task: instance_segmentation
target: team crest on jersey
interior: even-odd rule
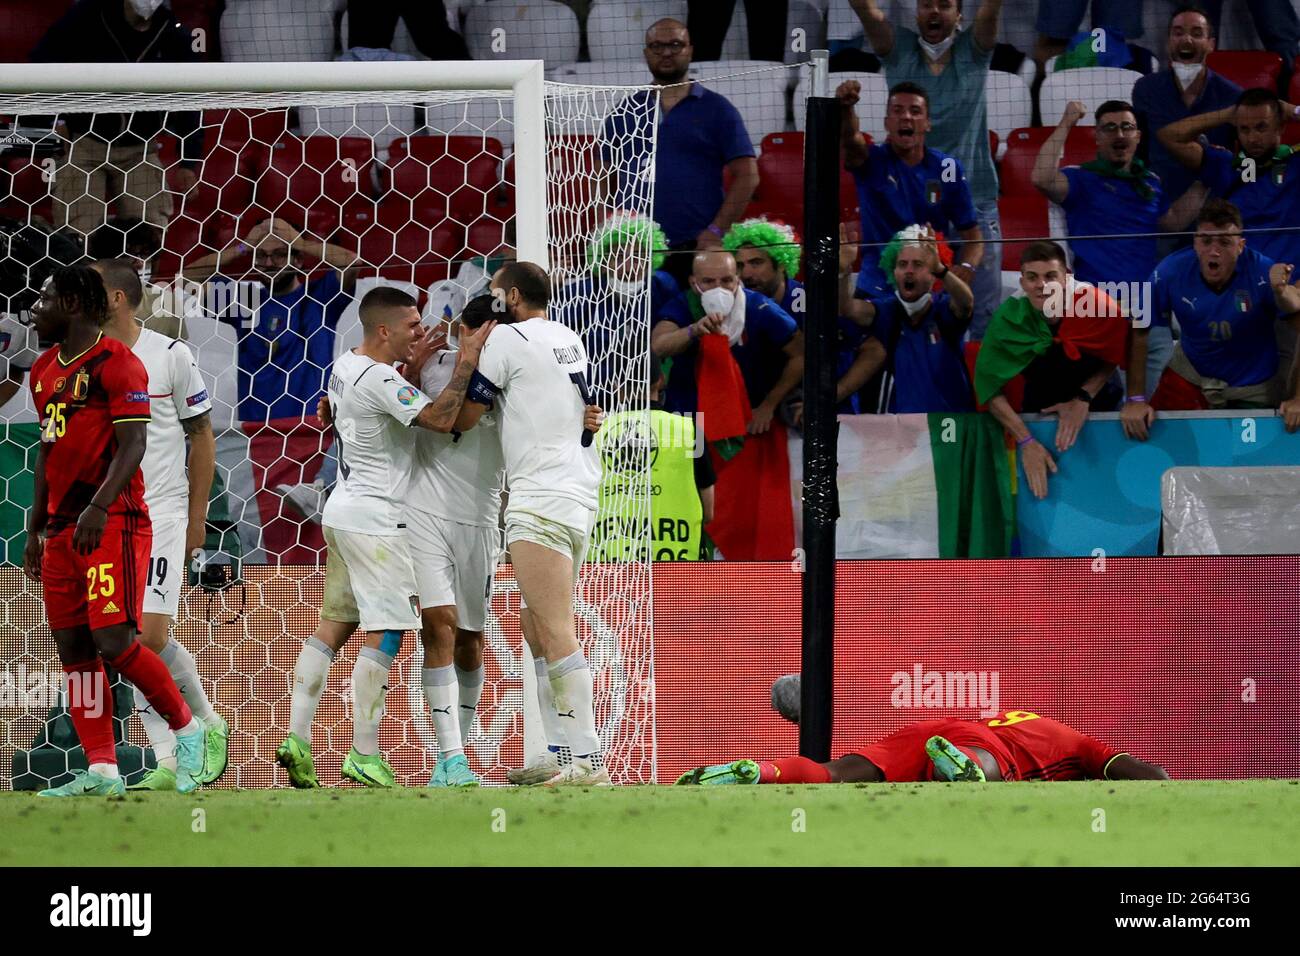
[[[72,398],[75,401],[84,401],[87,397],[89,389],[90,375],[84,370],[79,370],[73,379]]]
[[[411,609],[414,615],[418,618],[421,613],[421,611],[417,595],[410,595],[409,598]]]
[[[1280,187],[1284,184],[1286,169],[1285,165],[1280,164],[1276,164],[1272,171],[1272,176],[1275,186]]]
[[[1252,307],[1252,303],[1250,295],[1246,290],[1238,290],[1236,294],[1236,305],[1239,312],[1243,313],[1249,313]]]
[[[936,180],[929,180],[926,184],[926,192],[927,202],[932,205],[937,205],[941,201],[942,195],[942,186],[940,182]]]
[[[419,393],[416,389],[410,386],[403,386],[397,392],[396,397],[401,404],[409,406],[415,402]]]

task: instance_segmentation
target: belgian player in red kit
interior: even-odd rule
[[[41,340],[60,343],[42,354],[30,370],[30,389],[42,427],[24,563],[26,575],[42,583],[47,618],[68,683],[68,708],[89,765],[64,786],[40,792],[42,796],[120,795],[125,789],[116,765],[111,702],[103,663],[105,659],[139,689],[177,735],[177,790],[191,792],[202,769],[204,735],[159,656],[137,641],[152,535],[140,465],[145,449],[150,407],[146,369],[128,347],[104,335],[101,327],[107,316],[107,295],[100,275],[86,265],[58,268],[44,284],[31,316]]]
[[[799,756],[768,761],[745,760],[694,769],[679,777],[677,784],[857,783],[866,782],[1069,780],[1094,779],[1168,780],[1167,772],[1045,716],[1023,710],[1011,710],[986,720],[939,719],[915,722],[869,746],[823,764]]]

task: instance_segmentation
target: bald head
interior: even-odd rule
[[[732,254],[724,250],[710,250],[695,254],[692,265],[692,284],[696,291],[701,293],[713,288],[725,288],[735,292],[739,286],[739,280],[736,262]]]
[[[673,18],[665,18],[656,22],[647,30],[644,54],[647,66],[658,84],[663,85],[682,82],[686,78],[693,54],[693,49],[686,25]]]

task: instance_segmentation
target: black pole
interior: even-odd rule
[[[839,512],[836,480],[837,464],[836,374],[839,225],[840,137],[840,106],[833,97],[808,97],[805,145],[805,352],[803,424],[803,490],[802,669],[799,753],[820,763],[830,759],[832,723],[835,550],[835,527]]]

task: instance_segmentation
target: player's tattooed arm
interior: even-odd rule
[[[192,555],[194,550],[202,547],[206,537],[206,526],[209,499],[215,474],[216,455],[215,440],[209,413],[205,413],[182,420],[181,424],[190,444],[188,463],[188,522],[186,540],[186,555]]]
[[[48,444],[42,441],[38,446],[38,450],[34,470],[33,502],[29,515],[23,562],[25,574],[34,581],[40,581],[44,541],[44,531],[48,520],[47,507],[46,462],[48,451]]]
[[[415,420],[416,425],[430,430],[447,433],[456,430],[461,431],[466,430],[460,423],[463,407],[478,403],[466,403],[465,399],[475,371],[481,351],[496,323],[488,322],[468,336],[462,336],[450,382],[436,398],[423,408]],[[484,406],[479,405],[480,413]]]
[[[90,555],[99,545],[107,522],[108,510],[122,493],[140,467],[146,447],[147,421],[124,421],[113,424],[118,448],[109,465],[105,478],[78,519],[73,538],[74,549],[81,555]]]

